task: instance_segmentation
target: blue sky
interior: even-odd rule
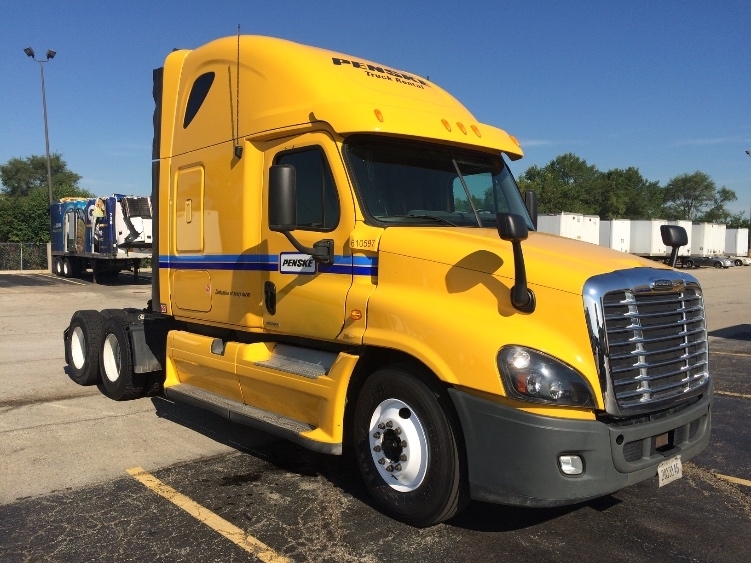
[[[751,1],[516,2],[492,1],[371,2],[255,1],[88,1],[66,2],[2,0],[0,27],[0,160],[45,153],[39,67],[23,54],[23,47],[32,46],[39,57],[50,47],[58,54],[45,68],[51,151],[61,152],[72,170],[83,176],[81,186],[101,196],[111,193],[149,194],[152,126],[151,72],[173,48],[193,48],[221,36],[234,35],[239,23],[244,34],[270,35],[346,53],[427,77],[452,92],[480,121],[501,127],[519,138],[527,156],[511,166],[517,176],[532,164],[543,165],[560,154],[572,152],[603,170],[636,166],[646,178],[664,183],[677,174],[702,170],[718,184],[735,190],[740,199],[730,209],[748,212],[751,205],[751,158],[743,152],[751,147]]]

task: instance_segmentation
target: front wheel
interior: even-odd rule
[[[429,526],[450,519],[469,500],[467,480],[463,470],[460,444],[461,432],[448,409],[447,398],[436,392],[404,368],[388,368],[376,372],[367,379],[358,398],[354,415],[354,444],[360,471],[371,494],[384,511],[395,518],[416,526]]]
[[[722,263],[718,262],[715,262],[714,265],[715,268],[719,268],[718,269],[723,267]]]
[[[685,260],[683,263],[684,266],[688,268],[691,268],[695,265],[694,264],[693,260]]]

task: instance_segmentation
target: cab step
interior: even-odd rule
[[[314,379],[327,374],[338,355],[334,353],[316,350],[278,343],[274,348],[269,359],[255,362],[255,365]]]
[[[169,398],[211,411],[231,421],[258,429],[296,443],[311,450],[331,454],[341,454],[342,445],[322,443],[305,437],[302,433],[314,430],[314,426],[255,407],[244,404],[194,386],[186,384],[179,384],[165,388],[165,394]]]

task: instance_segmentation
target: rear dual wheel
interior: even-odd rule
[[[405,369],[395,367],[377,371],[366,380],[357,401],[354,416],[354,440],[358,465],[370,493],[385,512],[397,519],[416,526],[429,526],[449,519],[469,501],[467,480],[464,468],[460,444],[461,432],[451,413],[446,397]]]
[[[99,374],[99,355],[101,340],[103,319],[99,312],[91,310],[83,310],[74,312],[69,326],[65,333],[65,353],[71,379],[81,385],[92,385],[98,382]]]
[[[116,310],[103,311],[105,321],[102,332],[102,338],[99,355],[100,373],[100,390],[108,397],[114,400],[121,401],[134,399],[143,395],[147,381],[145,374],[136,374],[133,369],[131,344],[128,332],[128,317],[124,311]]]

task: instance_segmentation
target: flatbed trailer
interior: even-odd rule
[[[76,277],[89,268],[96,283],[101,276],[114,275],[123,270],[132,270],[137,277],[143,259],[151,259],[152,243],[152,211],[149,197],[116,195],[94,198],[64,198],[50,206],[51,229],[50,233],[53,274],[65,277]]]

